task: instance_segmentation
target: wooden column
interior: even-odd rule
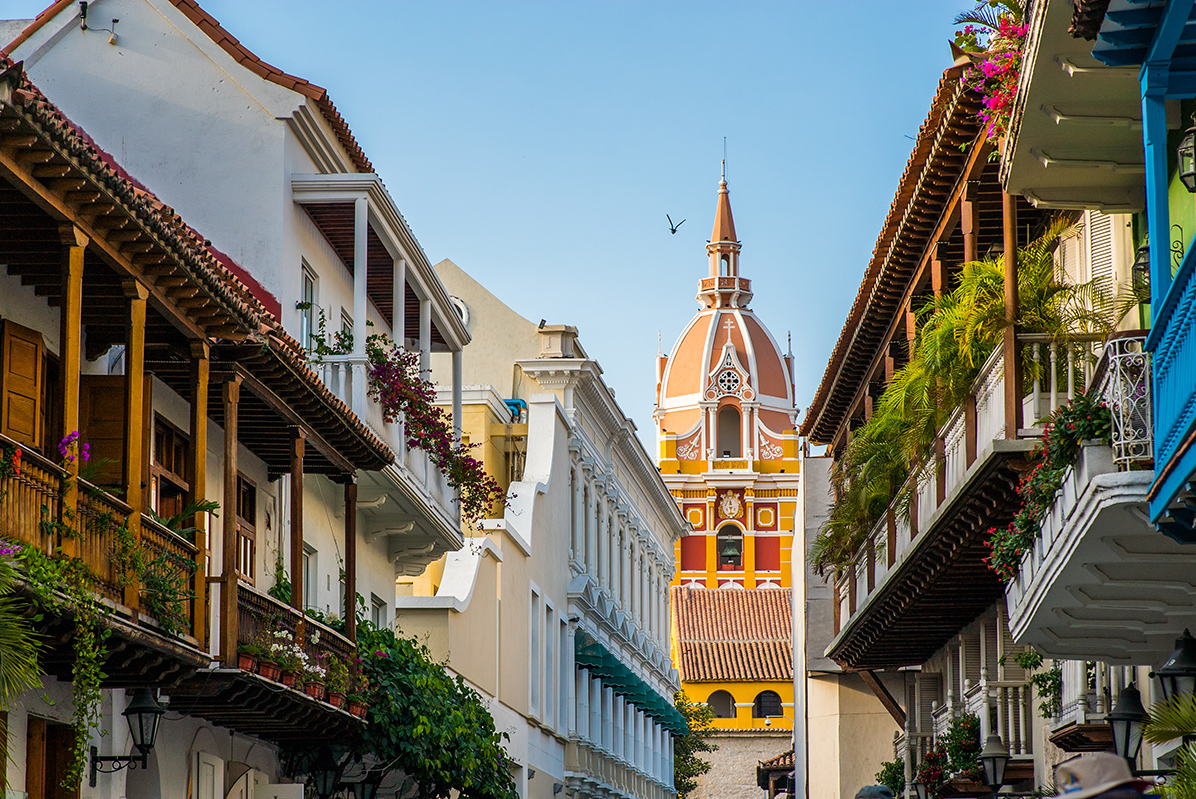
[[[291,455],[290,484],[290,496],[291,512],[290,529],[291,605],[302,612],[304,608],[303,541],[303,464],[305,449],[305,433],[301,430],[296,428],[293,432]]]
[[[356,509],[358,488],[355,476],[350,474],[344,488],[345,516],[345,626],[346,636],[352,641],[356,642],[356,627],[357,539]]]
[[[59,440],[79,429],[80,373],[82,328],[81,313],[83,276],[85,252],[90,239],[70,223],[59,226],[62,245],[62,303],[60,309],[60,371],[62,427],[58,432]],[[62,507],[68,523],[73,524],[76,511],[79,456],[65,466],[68,473],[63,490]],[[72,556],[77,555],[77,540],[71,536],[60,542],[65,555]],[[53,457],[57,443],[49,440],[46,444],[46,451]]]
[[[937,241],[933,247],[931,265],[931,279],[934,296],[938,299],[947,289],[947,283],[945,259],[947,247],[945,241]]]
[[[224,440],[222,531],[222,564],[220,657],[225,667],[232,668],[236,666],[239,625],[237,593],[238,581],[236,566],[237,552],[236,502],[237,498],[238,454],[238,410],[241,379],[239,375],[228,378],[223,386]]]
[[[964,262],[978,260],[977,242],[978,226],[977,204],[979,189],[979,180],[970,180],[965,183],[961,207],[961,226],[964,243]]]
[[[189,503],[199,502],[206,499],[207,412],[209,384],[209,347],[205,341],[192,341],[191,346],[191,359],[190,374],[191,393],[189,433],[191,442],[187,475],[190,484]],[[207,628],[208,514],[200,512],[195,514],[187,523],[195,527],[196,565],[193,581],[193,605],[192,634],[205,648],[208,644]]]
[[[1002,192],[1005,301],[1005,316],[1006,326],[1003,333],[1004,393],[1006,429],[1005,434],[1006,439],[1016,439],[1021,426],[1021,389],[1022,379],[1016,334],[1016,323],[1018,315],[1017,252],[1017,221],[1016,198],[1006,192]]]
[[[145,418],[145,334],[148,288],[133,279],[123,281],[123,289],[129,300],[125,358],[125,378],[124,473],[123,478],[125,499],[132,511],[126,524],[135,541],[141,541],[141,515],[144,509],[144,495],[143,472],[145,430],[150,421]],[[140,582],[132,578],[127,581],[124,591],[124,604],[135,610],[139,608]]]

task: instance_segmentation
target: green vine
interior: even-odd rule
[[[1025,670],[1032,673],[1028,680],[1034,687],[1039,698],[1039,710],[1045,718],[1057,717],[1062,711],[1062,671],[1058,661],[1052,661],[1051,668],[1038,672],[1044,662],[1042,655],[1032,648],[1014,654],[1013,660],[1016,665]]]
[[[888,787],[892,793],[894,797],[901,796],[905,787],[904,761],[900,759],[882,762],[880,770],[874,776],[878,784]]]

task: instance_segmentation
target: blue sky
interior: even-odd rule
[[[229,31],[265,60],[326,87],[388,187],[432,262],[450,257],[515,310],[533,321],[573,324],[650,446],[657,332],[661,331],[666,353],[696,308],[696,282],[706,269],[704,245],[711,232],[724,135],[728,151],[727,175],[742,253],[740,273],[753,280],[753,308],[782,345],[792,330],[798,405],[806,408],[845,318],[941,72],[948,66],[953,14],[972,5],[964,0],[813,2],[426,2],[278,0],[200,0]],[[4,0],[3,17],[34,16],[46,3]],[[670,236],[665,214],[688,221]]]

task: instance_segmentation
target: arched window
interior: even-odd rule
[[[734,700],[731,694],[724,690],[719,690],[712,693],[709,698],[707,703],[711,710],[715,718],[735,718],[735,707]]]
[[[776,692],[770,690],[766,690],[759,693],[754,700],[753,709],[753,717],[757,718],[778,717],[782,716],[782,705],[780,697]]]
[[[719,410],[717,416],[718,442],[718,457],[729,458],[741,458],[740,413],[734,406],[728,405]]]
[[[716,544],[716,550],[720,571],[736,571],[742,569],[743,539],[742,529],[733,524],[727,524],[719,529]]]
[[[725,254],[720,256],[719,271],[720,276],[729,276],[729,256]]]

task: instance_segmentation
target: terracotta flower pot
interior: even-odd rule
[[[341,707],[345,703],[346,697],[343,692],[329,691],[327,697],[328,703],[337,708]]]
[[[366,705],[356,700],[348,700],[348,709],[351,714],[358,717],[364,717],[366,710]]]
[[[281,675],[281,668],[277,663],[262,660],[258,662],[257,670],[259,675],[266,679],[278,682]]]
[[[297,684],[298,676],[295,672],[282,672],[281,681],[284,686],[293,687]]]
[[[251,654],[239,653],[238,658],[238,668],[243,671],[249,672],[253,672],[257,669],[258,662],[257,658]]]
[[[305,683],[304,689],[306,693],[314,698],[321,700],[324,698],[325,688],[324,683],[316,680],[310,680]]]

